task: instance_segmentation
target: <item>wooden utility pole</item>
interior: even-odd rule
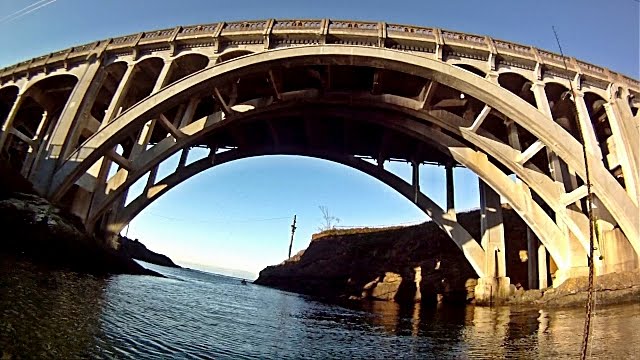
[[[291,258],[292,245],[296,228],[296,215],[294,215],[293,222],[291,226],[291,236],[288,254],[288,258]]]

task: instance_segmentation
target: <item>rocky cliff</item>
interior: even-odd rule
[[[314,235],[309,247],[281,264],[268,267],[261,271],[255,283],[300,293],[331,298],[394,300],[401,302],[412,301],[438,301],[463,302],[471,299],[477,276],[460,250],[447,235],[432,222],[400,228],[335,230]],[[508,207],[503,207],[507,251],[508,275],[512,284],[527,285],[527,262],[520,259],[519,252],[526,249],[526,226],[516,213]],[[478,240],[480,233],[479,210],[457,215],[460,222]]]
[[[145,262],[168,267],[180,268],[180,266],[176,265],[170,258],[165,255],[154,252],[148,249],[145,245],[138,241],[138,239],[132,240],[126,237],[122,236],[119,239],[119,246],[118,250],[125,255],[132,258],[140,260]]]
[[[106,246],[98,239],[86,232],[82,223],[77,217],[53,205],[35,193],[28,181],[23,178],[4,161],[0,161],[0,232],[2,236],[0,243],[0,256],[18,257],[55,267],[68,268],[75,271],[96,274],[104,274],[117,273],[159,275],[155,272],[144,268],[130,258]]]

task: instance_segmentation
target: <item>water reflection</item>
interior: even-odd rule
[[[28,358],[63,358],[69,354],[76,354],[80,356],[88,356],[95,351],[95,338],[100,330],[100,321],[104,288],[104,280],[87,275],[82,275],[60,271],[50,271],[8,258],[2,258],[0,265],[0,352],[2,359],[18,355]]]
[[[530,310],[418,304],[403,306],[390,302],[330,304],[293,294],[253,285],[240,285],[238,280],[181,269],[153,268],[171,277],[116,276],[106,280],[64,272],[53,272],[24,264],[0,261],[0,355],[5,357],[18,354],[25,358],[230,358],[542,358],[574,358],[579,356],[584,316],[583,309],[561,310]],[[593,358],[635,358],[640,340],[640,304],[596,309],[592,347]]]

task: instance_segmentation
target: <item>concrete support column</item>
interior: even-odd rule
[[[577,114],[581,132],[587,150],[597,159],[602,159],[602,151],[598,143],[594,128],[584,99],[584,92],[576,92],[574,99],[577,111]]]
[[[411,162],[412,166],[412,184],[414,192],[414,203],[418,204],[418,197],[420,193],[419,176],[419,165],[420,165],[417,161],[414,160]]]
[[[148,145],[156,123],[155,119],[146,123],[141,130],[136,143],[133,148],[130,155],[129,159],[132,160],[136,158],[140,154],[145,151]],[[165,61],[164,65],[157,79],[151,94],[153,94],[160,90],[166,83],[170,74],[171,67],[172,61]]]
[[[540,244],[538,248],[538,252],[537,256],[538,260],[538,285],[541,290],[549,286],[548,281],[548,272],[549,274],[547,259],[547,253],[545,245]]]
[[[481,244],[485,251],[485,277],[478,279],[478,284],[475,289],[476,304],[491,304],[498,303],[511,295],[510,279],[506,275],[506,267],[504,229],[501,204],[500,199],[500,195],[483,181],[479,180],[480,189],[481,237],[482,237]]]
[[[447,206],[446,211],[450,214],[455,213],[455,200],[454,185],[453,164],[445,164],[446,182],[446,196]]]
[[[131,85],[131,81],[136,70],[135,64],[129,64],[125,73],[119,84],[107,109],[101,123],[101,128],[107,125],[111,120],[115,118],[120,111],[120,108],[124,100]]]
[[[79,132],[78,125],[80,116],[92,106],[99,89],[100,81],[96,81],[96,77],[100,71],[101,67],[101,60],[98,58],[91,61],[77,84],[71,94],[51,133],[50,140],[46,143],[43,155],[39,159],[35,165],[36,170],[31,172],[38,175],[30,178],[36,189],[43,193],[48,193],[51,179],[57,166],[74,151],[75,141],[72,140],[77,138]]]
[[[534,95],[538,109],[549,118],[553,120],[552,114],[548,99],[546,95],[545,88],[545,83],[537,81],[531,85],[531,89]],[[562,170],[560,162],[558,156],[547,148],[547,153],[549,165],[549,169],[552,177],[554,181],[559,182],[564,184],[562,177]]]
[[[637,122],[634,126],[630,120],[628,125],[622,115],[615,102],[607,102],[604,105],[611,129],[615,145],[617,157],[622,169],[626,190],[634,203],[639,204],[640,202],[639,174],[638,155],[639,142],[638,127]]]
[[[92,166],[98,169],[96,176],[95,185],[91,198],[88,218],[84,220],[86,221],[93,215],[91,209],[103,199],[105,195],[106,188],[106,184],[112,162],[107,156],[104,156]],[[95,224],[87,224],[87,230],[92,231]]]
[[[9,134],[13,126],[13,123],[20,107],[25,98],[24,93],[19,93],[16,98],[8,115],[6,119],[2,125],[0,132],[0,152],[4,150],[4,147]]]
[[[534,289],[538,288],[538,258],[537,260],[539,242],[537,238],[531,229],[527,227],[527,242],[528,282],[528,289]]]
[[[186,164],[188,157],[189,151],[190,153],[190,148],[187,147],[182,150],[181,154],[177,167],[177,169],[183,168]]]
[[[41,137],[43,129],[47,123],[49,114],[48,111],[45,110],[42,115],[41,120],[32,139],[33,143],[33,146],[29,146],[28,154],[21,171],[22,175],[27,179],[36,156],[38,152],[39,145],[41,142]]]

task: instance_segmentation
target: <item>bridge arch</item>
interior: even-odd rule
[[[205,136],[224,126],[275,110],[286,112],[294,103],[351,106],[393,111],[401,115],[392,125],[423,136],[428,134],[448,150],[456,152],[476,172],[485,172],[483,177],[496,190],[503,186],[501,195],[506,197],[533,228],[549,229],[543,236],[559,265],[565,267],[582,264],[586,237],[584,213],[566,210],[567,202],[574,197],[573,188],[560,188],[533,160],[540,149],[545,148],[555,154],[582,179],[585,172],[578,141],[561,127],[530,103],[500,86],[469,72],[430,58],[392,50],[342,45],[332,45],[270,50],[265,52],[238,57],[185,77],[144,98],[135,98],[137,103],[106,121],[101,129],[93,134],[66,160],[55,174],[50,193],[54,199],[62,196],[93,165],[104,159],[118,163],[118,179],[108,179],[107,188],[116,189],[143,171],[150,171],[153,163],[164,156],[192,144],[196,133]],[[589,158],[596,195],[618,223],[636,250],[640,249],[637,236],[637,207],[599,161]],[[128,153],[114,153],[113,148],[141,130],[146,123],[155,120],[161,122],[168,136],[158,138],[156,144],[142,152],[139,157],[128,159]],[[386,92],[376,87],[376,78],[384,78],[385,71],[411,75],[424,80],[418,91]],[[165,115],[178,105],[205,98],[210,102],[201,114],[208,114],[204,119],[182,123],[168,120]],[[522,146],[515,145],[501,121],[513,121],[518,132],[526,131],[533,139]],[[304,77],[315,80],[303,86],[291,86],[283,73],[296,68],[305,68]],[[340,67],[367,68],[351,79],[332,78],[329,70]],[[436,104],[430,102],[432,84],[439,84],[460,99],[443,98]],[[234,96],[232,82],[238,84],[237,79],[256,79],[263,76],[254,93],[243,90],[241,81]],[[557,231],[558,226],[550,221],[554,217],[565,223],[577,239]],[[512,182],[496,184],[513,172],[526,187]],[[331,88],[331,81],[342,81],[342,85]],[[537,200],[529,192],[535,192],[543,201]],[[559,94],[562,101],[572,100]],[[551,212],[541,211],[543,205]],[[434,133],[430,127],[441,129]]]
[[[99,140],[89,139],[87,144],[101,149],[88,157],[76,170],[83,168],[96,160],[117,136],[149,119],[152,114],[167,108],[171,103],[188,97],[190,89],[210,88],[225,79],[232,70],[246,73],[266,68],[279,60],[319,63],[331,56],[345,64],[350,63],[370,64],[378,62],[386,68],[410,71],[452,87],[483,101],[491,108],[510,118],[536,136],[542,143],[560,156],[580,177],[584,177],[584,166],[580,158],[580,144],[574,139],[567,139],[563,130],[530,105],[490,82],[446,64],[422,57],[389,50],[344,46],[310,46],[296,49],[280,49],[240,58],[200,72],[181,80],[152,96],[155,106],[141,106],[133,108],[111,123],[108,132],[115,136]],[[632,211],[638,208],[628,201],[627,197],[622,195],[619,186],[610,186],[615,180],[608,174],[603,174],[603,167],[593,166],[594,176],[598,174],[600,184],[594,184],[594,189],[603,202],[609,202],[606,206],[612,209],[612,213],[632,239],[637,233],[637,228],[633,223],[632,216],[624,215],[623,207]],[[77,164],[66,162],[56,176],[53,188],[59,190],[58,186],[67,181],[66,187],[80,175],[69,176]],[[469,138],[475,138],[475,133],[458,129],[453,129]],[[477,138],[473,140],[481,143],[485,139]],[[480,146],[485,150],[489,144],[485,143]],[[534,181],[531,186],[536,187]]]
[[[294,155],[321,159],[344,165],[364,173],[391,187],[413,203],[430,217],[458,246],[463,252],[476,272],[481,277],[485,275],[483,267],[484,259],[484,252],[477,241],[457,222],[454,214],[449,214],[422,192],[414,193],[413,186],[392,173],[357,157],[347,156],[320,151],[303,151],[291,148],[280,148],[276,150],[270,147],[263,147],[248,150],[232,149],[195,161],[191,164],[179,167],[175,172],[158,181],[148,193],[144,193],[138,196],[122,209],[118,213],[113,221],[109,223],[110,230],[119,232],[145,208],[177,185],[202,172],[219,165],[246,158],[271,155]]]
[[[374,177],[390,186],[414,203],[433,219],[436,224],[448,234],[465,253],[475,268],[482,257],[473,253],[479,253],[476,242],[468,243],[468,233],[456,222],[455,214],[448,214],[421,193],[414,199],[412,186],[391,173],[377,166],[352,156],[330,153],[319,150],[313,151],[289,147],[274,148],[268,145],[267,147],[231,150],[204,158],[186,166],[179,166],[176,172],[155,183],[150,191],[140,195],[119,212],[119,216],[112,224],[112,231],[118,232],[143,209],[173,187],[192,176],[213,166],[246,157],[274,154],[283,154],[309,156],[332,161],[357,169]],[[560,232],[550,218],[546,217],[542,209],[530,200],[521,199],[517,191],[518,186],[488,161],[486,157],[478,157],[476,152],[443,134],[429,133],[427,128],[428,139],[442,137],[444,143],[450,142],[450,146],[455,149],[451,155],[458,162],[476,172],[501,194],[507,201],[540,236],[548,247],[552,257],[559,266],[566,267],[572,260],[569,252],[561,243],[547,242],[548,239],[561,236]],[[438,151],[448,151],[448,147],[440,144]],[[117,199],[119,193],[117,189],[110,197]],[[465,249],[465,244],[473,245],[472,249]],[[385,120],[377,119],[378,124],[382,124]],[[139,178],[134,177],[129,181],[134,182]],[[534,211],[526,211],[529,206]],[[174,152],[163,157],[170,157]],[[546,226],[539,226],[542,222]],[[122,184],[126,187],[131,184]]]

